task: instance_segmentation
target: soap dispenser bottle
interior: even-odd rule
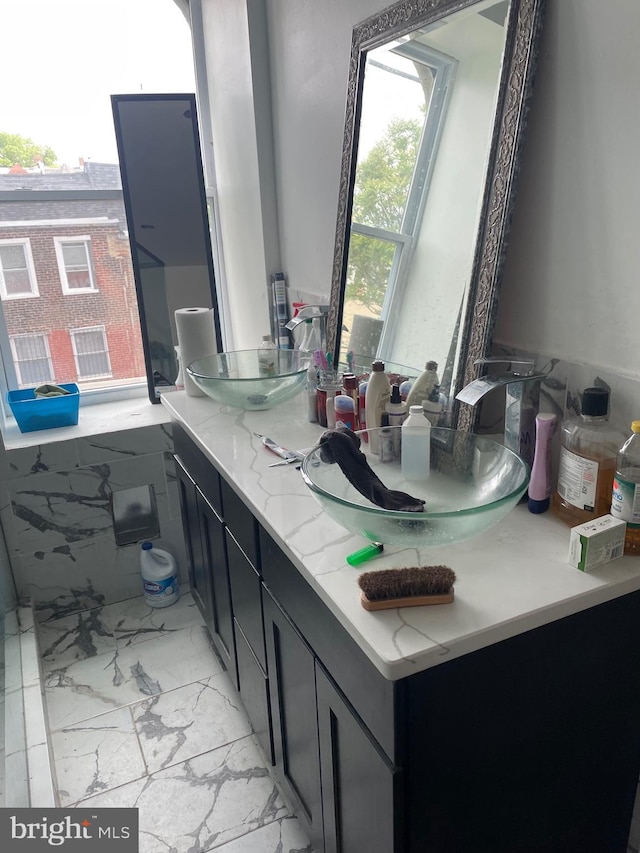
[[[556,515],[572,527],[609,513],[611,505],[611,498],[618,451],[625,438],[607,423],[609,390],[598,387],[584,389],[580,416],[570,417],[562,422],[560,430],[560,455],[557,488],[552,497],[552,509]]]

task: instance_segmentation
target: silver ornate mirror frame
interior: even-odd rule
[[[533,80],[544,0],[510,0],[509,16],[496,109],[466,309],[460,327],[458,367],[452,381],[451,398],[466,384],[477,376],[476,360],[489,354],[498,305],[500,282],[509,231],[520,153]],[[403,0],[358,24],[353,30],[347,93],[346,111],[328,328],[328,346],[334,355],[334,363],[338,364],[358,142],[358,137],[365,64],[368,51],[474,4],[479,0]],[[450,423],[455,429],[472,430],[476,424],[477,409],[454,402]]]

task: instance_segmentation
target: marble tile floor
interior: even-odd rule
[[[216,654],[194,601],[188,592],[172,607],[153,610],[140,597],[39,624],[38,630],[45,694],[60,806],[139,807],[140,853],[203,853],[214,850],[224,853],[312,853],[308,840],[272,778],[245,713]]]

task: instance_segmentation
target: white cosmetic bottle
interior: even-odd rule
[[[377,360],[372,363],[372,371],[368,381],[365,400],[366,420],[371,452],[376,455],[379,453],[379,434],[376,429],[381,427],[381,417],[390,398],[391,388],[389,379],[385,372],[384,362]]]
[[[415,381],[411,387],[406,400],[408,407],[415,405],[422,405],[422,401],[429,398],[435,386],[440,386],[440,381],[437,374],[438,364],[434,361],[427,361],[425,365],[425,369]]]
[[[402,425],[401,430],[401,468],[403,479],[411,481],[419,481],[426,480],[430,473],[430,440],[431,424],[424,414],[422,406],[412,405],[409,410],[409,415]]]

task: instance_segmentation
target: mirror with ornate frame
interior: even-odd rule
[[[350,349],[358,372],[367,370],[373,357],[421,371],[428,359],[438,362],[445,410],[440,423],[463,429],[474,427],[475,410],[455,404],[455,393],[478,374],[473,361],[489,355],[527,107],[530,97],[543,0],[404,0],[359,24],[353,29],[327,342],[337,365]]]

